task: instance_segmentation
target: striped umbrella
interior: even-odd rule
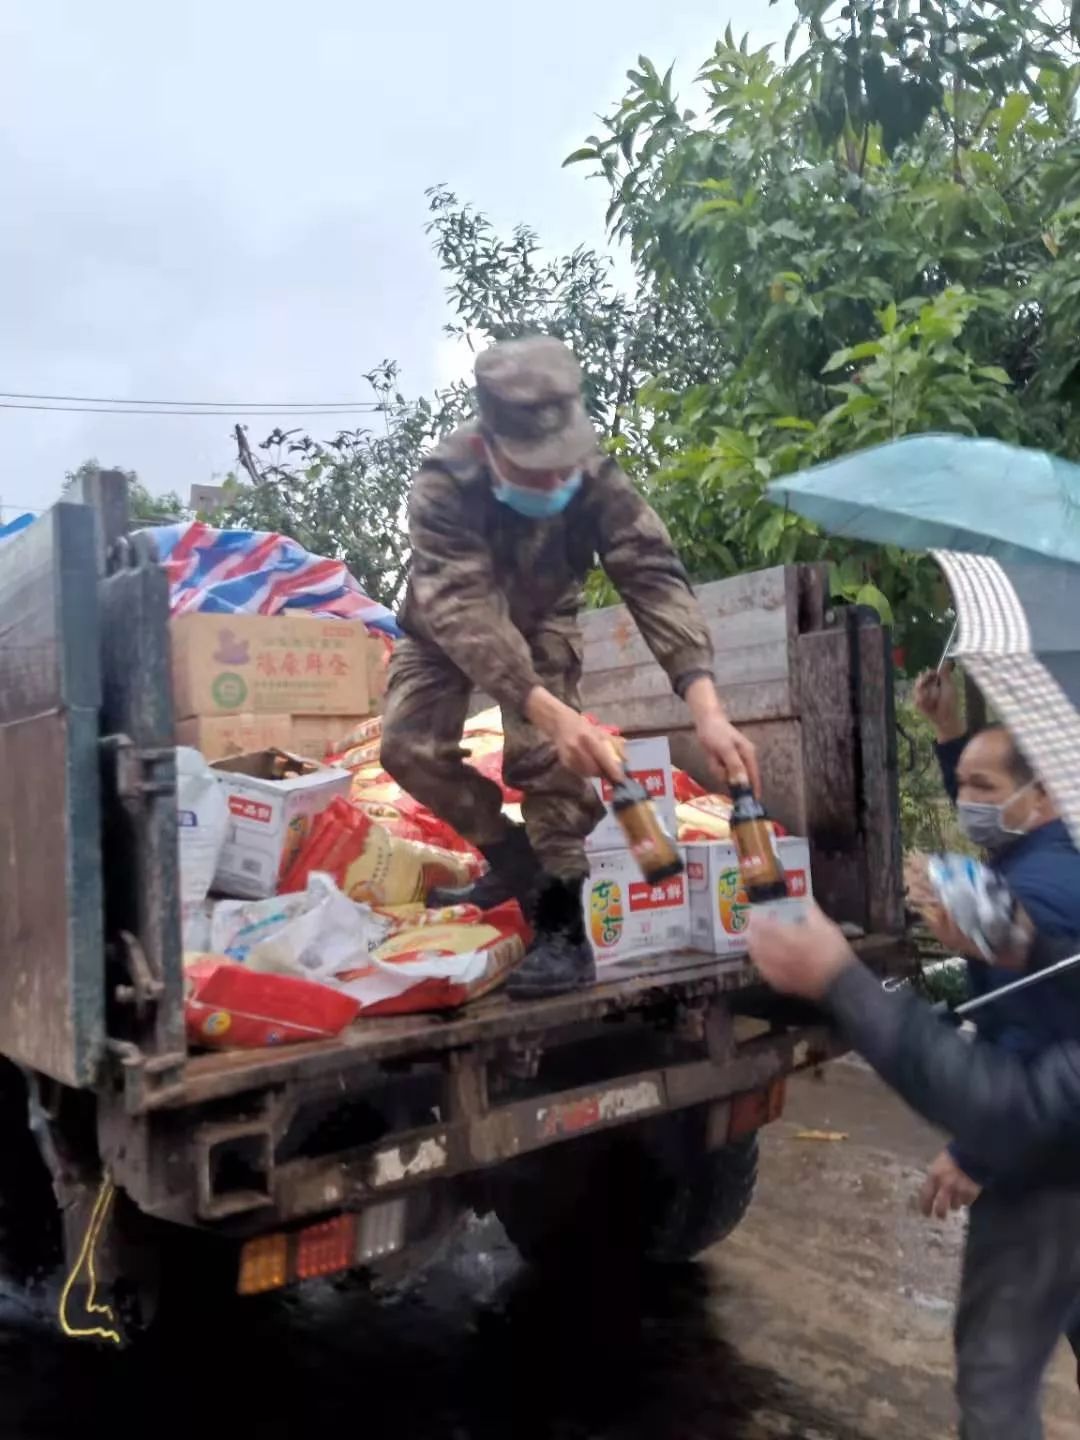
[[[1054,560],[999,560],[963,551],[932,551],[949,582],[957,614],[957,634],[951,652],[977,684],[1051,794],[1074,841],[1080,848],[1080,566]]]

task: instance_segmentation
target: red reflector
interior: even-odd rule
[[[746,1092],[732,1098],[728,1140],[735,1140],[745,1136],[780,1117],[783,1111],[786,1089],[784,1077],[775,1080],[765,1089]]]
[[[346,1214],[302,1230],[297,1237],[295,1272],[299,1280],[332,1274],[348,1268],[354,1263],[356,1222],[354,1215]]]

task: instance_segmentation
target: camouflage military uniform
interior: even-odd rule
[[[534,847],[548,871],[567,880],[585,873],[584,839],[603,812],[591,784],[561,767],[553,747],[523,716],[526,697],[539,684],[576,709],[584,648],[577,622],[583,580],[598,559],[623,598],[650,648],[680,694],[695,677],[711,673],[712,653],[709,634],[681,564],[659,519],[613,462],[599,455],[585,465],[582,486],[561,515],[541,520],[522,517],[494,498],[490,468],[475,452],[476,427],[466,426],[433,451],[414,482],[409,513],[412,559],[408,589],[400,619],[407,638],[397,644],[392,661],[383,724],[383,764],[405,789],[476,845],[493,846],[507,833],[499,788],[464,764],[461,736],[473,687],[490,695],[502,708],[505,731],[504,777],[526,794],[522,812]]]

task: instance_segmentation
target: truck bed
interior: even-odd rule
[[[204,1102],[289,1080],[324,1076],[360,1066],[434,1054],[479,1044],[525,1039],[560,1027],[599,1020],[619,1012],[645,1008],[674,999],[685,1000],[743,989],[757,982],[756,972],[745,956],[717,957],[686,949],[610,963],[601,969],[599,983],[585,990],[541,1001],[513,1002],[501,990],[458,1011],[360,1019],[334,1039],[276,1048],[203,1053],[189,1058],[180,1084],[147,1096],[147,1108],[175,1108]],[[901,957],[895,938],[873,935],[858,942],[855,948],[873,968],[885,974]]]
[[[115,1080],[127,1116],[234,1097],[313,1075],[330,1085],[337,1075],[427,1056],[456,1055],[474,1045],[508,1048],[616,1013],[661,1009],[672,1001],[738,990],[755,982],[747,962],[686,951],[604,967],[601,983],[585,992],[536,1004],[514,1004],[498,993],[457,1013],[364,1020],[333,1040],[269,1050],[189,1056],[186,1049],[166,577],[145,537],[127,537],[124,477],[110,474],[87,486],[86,505],[64,501],[4,547],[0,591],[9,632],[0,648],[0,827],[7,855],[0,932],[0,1055],[70,1089],[97,1092]],[[841,621],[827,612],[825,567],[781,567],[705,586],[701,597],[718,657],[717,674],[735,719],[759,744],[769,807],[788,829],[809,839],[815,892],[826,912],[897,949],[903,936],[889,637],[854,612]],[[678,742],[689,717],[644,649],[624,609],[585,615],[588,709],[634,736],[670,730]],[[19,829],[29,795],[35,820],[31,845]]]

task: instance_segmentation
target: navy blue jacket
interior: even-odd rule
[[[1039,969],[1080,948],[1080,853],[1074,845],[1063,822],[1053,821],[1019,837],[992,857],[992,863],[1030,919],[1037,932],[1027,968]],[[1080,1042],[1080,973],[1072,973],[991,1005],[978,1014],[979,1037],[1027,1059],[1060,1042]],[[970,959],[968,966],[972,995],[980,995],[1018,979],[1016,971]],[[957,794],[956,770],[967,736],[936,747],[945,787],[954,802]],[[984,1178],[971,1156],[957,1161],[976,1180]]]

